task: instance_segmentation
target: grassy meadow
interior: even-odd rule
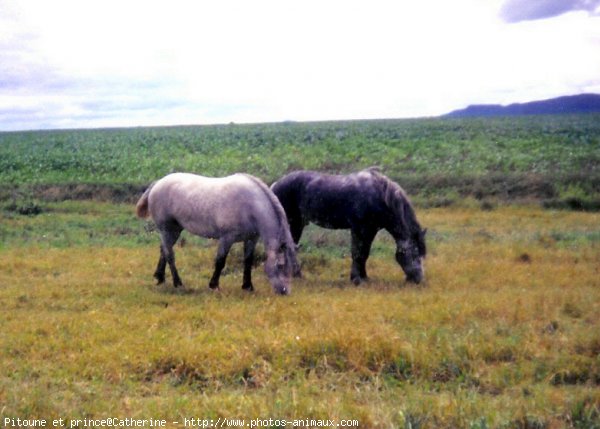
[[[599,195],[600,117],[592,116],[480,120],[377,121],[311,124],[239,125],[145,129],[0,133],[0,374],[0,427],[6,418],[64,420],[66,427],[86,427],[76,419],[126,418],[167,420],[166,427],[183,427],[183,418],[213,419],[226,427],[233,419],[262,419],[322,419],[359,421],[360,428],[600,428],[600,213],[594,209]],[[349,282],[349,233],[308,227],[299,250],[305,278],[293,281],[291,297],[274,296],[260,263],[254,271],[255,293],[242,292],[242,245],[234,246],[223,275],[220,294],[208,290],[216,243],[186,234],[175,250],[185,290],[155,285],[152,276],[158,256],[158,236],[151,222],[134,218],[133,202],[145,183],[173,170],[190,170],[214,175],[246,170],[270,182],[292,168],[347,171],[375,164],[410,190],[421,224],[429,229],[425,286],[404,285],[404,275],[393,259],[393,240],[383,231],[377,237],[367,267],[371,280],[357,288]]]

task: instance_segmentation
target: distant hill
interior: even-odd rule
[[[566,96],[539,101],[535,101],[524,103],[516,103],[504,106],[491,104],[487,105],[471,105],[464,109],[456,110],[449,113],[443,116],[450,117],[477,117],[500,116],[531,115],[556,114],[566,114],[581,113],[600,112],[600,94],[579,94],[581,95]]]

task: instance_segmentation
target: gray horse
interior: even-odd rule
[[[233,243],[244,242],[244,262],[243,289],[252,291],[251,272],[255,249],[259,236],[263,240],[266,254],[265,271],[275,293],[290,294],[290,275],[297,265],[295,249],[284,210],[272,191],[259,179],[246,174],[236,174],[222,178],[213,178],[185,173],[173,173],[151,184],[137,203],[136,210],[139,217],[144,218],[150,215],[156,224],[161,236],[160,256],[154,276],[161,285],[165,280],[166,263],[170,266],[174,287],[182,285],[176,266],[173,247],[184,228],[195,235],[219,240],[214,272],[209,284],[210,289],[218,289],[221,271],[224,267],[228,253]]]

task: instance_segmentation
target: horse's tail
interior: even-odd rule
[[[246,175],[260,187],[271,203],[279,224],[279,242],[283,245],[285,245],[285,255],[287,264],[292,270],[294,275],[300,275],[300,266],[297,260],[295,244],[292,238],[286,214],[284,209],[276,195],[273,192],[266,184],[259,179],[250,175]]]
[[[149,216],[148,199],[149,194],[151,190],[155,183],[154,181],[145,191],[141,197],[138,201],[136,205],[136,213],[138,217],[142,218],[146,218]]]

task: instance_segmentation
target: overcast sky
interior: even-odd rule
[[[511,103],[586,92],[600,93],[600,0],[301,0],[150,1],[146,0],[0,0],[0,130],[258,122],[417,117],[438,115],[474,103]]]

